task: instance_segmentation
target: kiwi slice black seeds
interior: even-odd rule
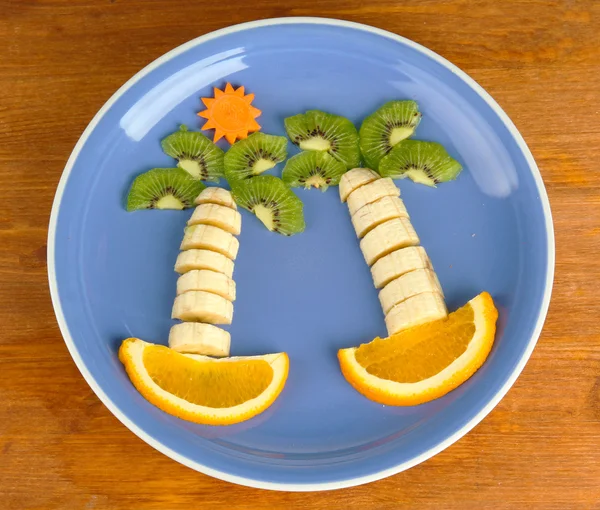
[[[224,158],[225,176],[229,182],[235,181],[252,177],[260,174],[274,167],[279,163],[285,160],[287,156],[287,139],[282,136],[277,136],[260,133],[254,133],[246,138],[235,143],[227,152]]]
[[[303,186],[306,188],[314,187],[326,191],[329,186],[338,184],[342,176],[347,170],[344,164],[338,161],[326,152],[312,151],[307,151],[296,155],[289,159],[282,173],[282,178],[285,183],[293,187]]]
[[[233,182],[232,187],[232,193],[237,204],[255,214],[269,230],[288,236],[302,232],[305,227],[302,202],[281,179],[271,175],[261,175],[253,178]]]
[[[139,175],[133,182],[127,198],[127,210],[132,211],[142,209],[181,209],[193,207],[195,199],[206,187],[202,182],[194,178],[184,170],[179,168],[156,168]]]
[[[345,165],[347,169],[354,168],[360,164],[360,153],[358,133],[354,125],[346,118],[317,110],[310,110],[305,113],[286,118],[284,122],[290,140],[304,150],[324,151]]]
[[[421,114],[415,101],[406,100],[404,101],[391,101],[386,103],[372,114],[365,118],[360,129],[360,147],[367,166],[376,170],[381,159],[390,152],[395,145],[404,139],[413,135],[421,119]]]
[[[178,161],[178,166],[186,171],[193,177],[197,179],[209,181],[217,181],[224,175],[224,152],[209,139],[201,133],[193,131],[189,131],[185,125],[181,125],[180,130],[168,136],[162,140],[161,145],[164,152]]]
[[[383,177],[400,178],[408,177],[416,182],[432,186],[455,179],[462,170],[462,166],[448,154],[440,143],[411,140],[402,140],[380,161],[379,172]]]

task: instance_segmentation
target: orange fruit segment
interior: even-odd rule
[[[260,126],[255,120],[262,112],[251,105],[255,94],[245,94],[245,88],[241,86],[235,90],[228,82],[223,90],[214,87],[214,98],[201,98],[207,109],[197,114],[207,120],[201,130],[215,129],[214,142],[224,137],[232,145],[236,140],[247,138],[248,134],[259,130]]]
[[[180,418],[197,423],[213,425],[229,425],[247,420],[266,410],[276,399],[283,389],[288,375],[289,363],[287,354],[281,353],[249,357],[237,357],[214,359],[206,356],[178,353],[164,346],[151,344],[135,338],[124,339],[119,351],[119,357],[136,389],[149,401],[165,412]]]
[[[383,404],[404,406],[421,404],[440,397],[459,386],[474,374],[485,361],[493,345],[498,314],[491,296],[484,292],[447,317],[400,332],[385,339],[377,338],[367,344],[338,351],[338,357],[343,375],[354,388],[368,398]]]

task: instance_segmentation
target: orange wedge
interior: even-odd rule
[[[440,397],[454,389],[471,377],[485,361],[493,345],[498,314],[490,294],[483,292],[448,317],[406,330],[385,339],[377,338],[367,344],[337,351],[343,375],[354,388],[368,398],[381,404],[404,406],[421,404]]]
[[[224,137],[232,144],[238,139],[247,138],[248,134],[259,130],[260,126],[255,120],[262,112],[251,105],[255,94],[245,94],[244,86],[234,89],[231,84],[227,83],[224,91],[214,87],[214,98],[201,98],[207,109],[197,114],[207,120],[201,130],[215,129],[214,142]]]
[[[286,353],[281,353],[250,357],[236,357],[216,359],[204,356],[178,353],[164,346],[151,344],[135,338],[124,339],[119,351],[119,357],[136,389],[150,402],[162,410],[177,417],[197,423],[213,425],[230,425],[250,419],[267,409],[276,399],[283,389],[288,375],[289,361]]]

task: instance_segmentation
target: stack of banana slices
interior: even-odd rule
[[[428,257],[410,221],[409,215],[400,196],[400,191],[390,178],[382,178],[375,172],[366,168],[356,168],[344,174],[339,184],[341,202],[347,202],[353,225],[360,242],[361,249],[367,263],[371,269],[375,287],[380,290],[379,297],[385,317],[388,334],[391,335],[408,328],[446,317],[447,311],[441,286]]]
[[[178,352],[215,356],[229,356],[230,346],[230,333],[215,325],[230,325],[233,317],[233,303],[236,297],[236,285],[232,278],[235,260],[239,249],[239,241],[235,236],[239,235],[241,230],[241,216],[230,192],[222,188],[210,187],[202,191],[195,201],[196,207],[188,223],[174,270],[181,275],[177,282],[177,292],[172,311],[172,318],[184,321],[171,327],[169,338],[169,347]]]

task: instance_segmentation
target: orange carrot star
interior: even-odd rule
[[[199,112],[198,116],[208,119],[201,130],[215,129],[214,142],[224,137],[231,145],[238,139],[247,138],[248,134],[260,130],[260,126],[255,120],[262,112],[251,105],[254,98],[254,94],[245,95],[244,85],[234,90],[231,84],[227,82],[224,91],[214,87],[214,98],[201,98],[207,110]]]

